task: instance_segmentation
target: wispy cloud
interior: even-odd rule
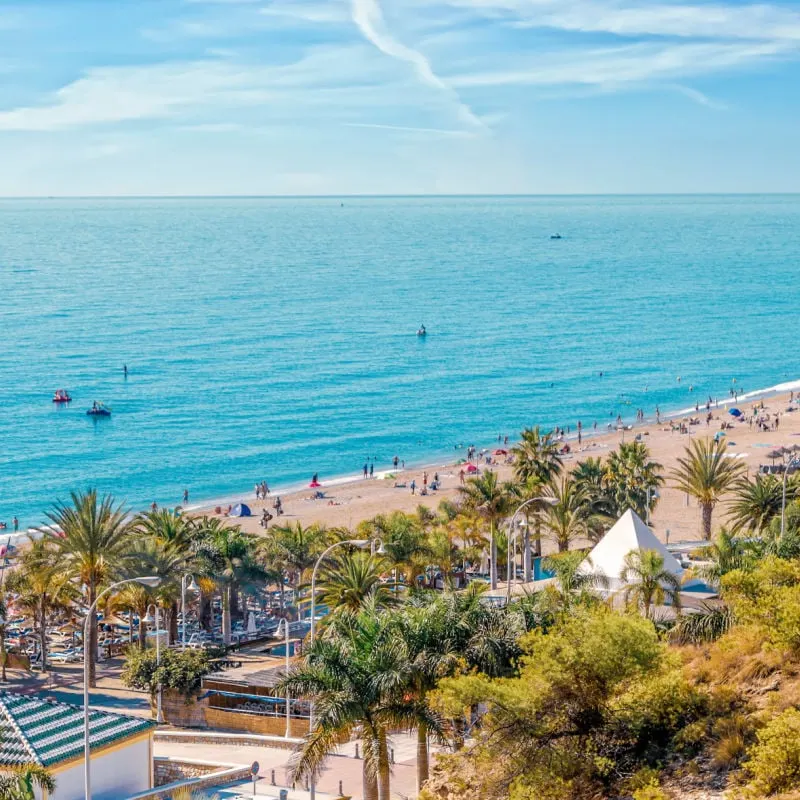
[[[612,87],[647,81],[672,79],[723,70],[750,62],[789,54],[793,50],[782,42],[746,43],[691,43],[680,42],[668,44],[644,43],[625,46],[545,53],[509,68],[466,73],[449,77],[451,84],[460,88],[523,85],[537,86],[582,85]]]
[[[423,83],[445,94],[455,104],[460,118],[466,123],[477,128],[483,127],[483,123],[461,99],[453,89],[435,73],[428,59],[420,52],[411,48],[396,40],[387,29],[381,8],[376,0],[352,0],[352,12],[353,20],[366,39],[382,52],[391,57],[409,63]]]
[[[392,131],[401,133],[427,134],[431,135],[459,137],[459,138],[475,136],[475,133],[467,130],[456,130],[394,125],[374,123],[363,123],[353,122],[351,123],[344,123],[346,127],[374,129]]]
[[[729,108],[726,104],[712,98],[697,89],[679,84],[674,84],[669,87],[698,104],[711,109],[719,111],[724,111]]]
[[[800,12],[784,6],[765,3],[745,5],[736,3],[720,4],[653,3],[638,0],[444,0],[454,7],[466,8],[492,16],[503,14],[520,25],[578,32],[608,33],[623,36],[651,35],[690,38],[712,38],[770,39],[800,41]]]

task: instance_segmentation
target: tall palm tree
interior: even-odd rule
[[[544,521],[545,528],[558,547],[559,552],[567,551],[576,539],[588,537],[589,525],[589,515],[585,496],[571,475],[565,475],[549,489],[549,503]]]
[[[72,578],[85,587],[84,602],[88,607],[93,604],[101,587],[115,578],[126,564],[130,546],[129,535],[131,527],[126,510],[109,495],[98,497],[96,490],[91,490],[85,493],[71,493],[71,504],[59,503],[45,515],[56,532],[50,527],[44,529],[44,534],[55,546],[59,561]],[[88,659],[89,685],[93,688],[96,684],[97,626],[93,624],[90,628],[88,642],[84,642],[84,658]]]
[[[609,496],[605,483],[606,469],[601,458],[588,457],[573,468],[571,473],[578,489],[584,496],[589,515],[589,527],[588,534],[591,541],[598,542],[615,519],[613,499]]]
[[[382,581],[381,576],[387,565],[382,558],[365,551],[357,551],[344,554],[335,559],[323,570],[318,588],[319,595],[318,602],[327,606],[334,615],[339,609],[354,612],[362,610],[369,599],[373,608],[381,609],[397,605],[399,597],[392,590],[392,586]]]
[[[685,457],[678,458],[678,468],[672,471],[672,475],[676,488],[696,498],[700,506],[702,515],[702,531],[705,539],[710,540],[713,508],[744,472],[745,468],[741,462],[727,456],[727,443],[723,440],[715,441],[707,438],[700,440],[693,440],[685,450]]]
[[[381,615],[363,613],[356,616],[348,627],[335,636],[317,638],[301,664],[293,669],[276,687],[277,691],[310,698],[315,704],[314,726],[292,764],[294,779],[316,776],[328,754],[356,733],[361,737],[362,753],[363,796],[365,800],[390,800],[390,767],[388,749],[388,735],[390,730],[407,725],[409,714],[396,701],[405,684],[405,664],[401,645],[396,637],[391,636]]]
[[[35,800],[37,795],[54,793],[56,789],[56,781],[45,768],[34,764],[27,764],[5,770],[0,775],[0,796],[6,800]]]
[[[526,583],[532,581],[532,561],[535,547],[537,557],[541,555],[542,516],[549,503],[548,495],[552,485],[552,479],[545,481],[537,475],[532,475],[527,478],[514,484],[511,492],[514,504],[525,505],[521,512],[524,516],[523,545],[523,576]]]
[[[65,614],[79,595],[79,591],[72,581],[70,575],[59,562],[56,548],[50,539],[33,540],[29,548],[23,551],[18,567],[9,576],[6,583],[6,589],[16,595],[15,606],[26,613],[32,619],[35,632],[38,634],[42,672],[48,672],[48,646],[47,629],[57,614]]]
[[[511,449],[515,459],[515,478],[522,483],[532,477],[545,484],[550,482],[562,472],[562,462],[558,450],[558,445],[553,438],[551,433],[543,433],[538,426],[522,430],[520,442]]]
[[[646,618],[650,618],[652,605],[661,605],[668,599],[676,610],[680,613],[680,581],[676,576],[664,568],[664,556],[653,550],[640,549],[629,551],[625,557],[619,578],[625,586],[624,591],[625,602],[643,608]]]
[[[432,732],[437,739],[442,739],[442,725],[437,716],[432,714],[427,704],[428,696],[435,689],[441,679],[453,674],[460,663],[461,655],[459,647],[459,621],[452,605],[438,599],[433,602],[419,607],[407,606],[401,614],[393,615],[392,621],[393,629],[402,643],[401,659],[405,667],[405,685],[402,693],[404,701],[411,704],[417,735],[417,793],[421,791],[429,775],[429,739]]]
[[[386,551],[386,558],[395,572],[395,581],[398,575],[403,575],[407,583],[411,583],[415,574],[424,569],[431,554],[424,524],[419,515],[408,514],[401,511],[395,511],[388,514],[380,514],[358,526],[359,538],[380,538]]]
[[[507,513],[509,508],[509,498],[504,486],[499,483],[497,473],[487,469],[483,474],[468,478],[463,486],[459,487],[459,493],[465,507],[478,513],[489,523],[490,535],[490,585],[492,589],[497,589],[497,550],[496,531],[498,523]]]
[[[329,532],[322,526],[316,524],[304,526],[298,521],[290,524],[274,526],[270,531],[271,535],[267,546],[271,551],[276,564],[282,564],[295,595],[306,574],[315,564],[319,556],[332,540]]]
[[[602,484],[611,507],[611,513],[616,519],[629,509],[633,509],[640,517],[646,519],[655,507],[658,497],[657,489],[665,482],[661,474],[662,465],[651,460],[649,450],[643,442],[632,441],[621,443],[618,449],[610,454],[606,463],[602,480]]]
[[[782,482],[776,476],[757,474],[752,482],[746,477],[740,477],[733,486],[734,496],[729,505],[728,518],[734,532],[747,531],[758,535],[766,530],[772,520],[780,516],[782,505]],[[795,481],[787,481],[787,504],[794,500],[797,495],[797,485]]]
[[[231,617],[233,587],[259,575],[263,575],[263,571],[256,559],[256,538],[245,533],[237,526],[228,526],[219,520],[204,518],[199,528],[200,538],[197,545],[197,554],[206,574],[213,576],[220,590],[222,610],[222,626],[223,640],[226,645],[231,644]]]

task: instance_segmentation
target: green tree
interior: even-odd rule
[[[161,653],[159,665],[155,650],[151,648],[146,650],[130,649],[127,653],[121,679],[127,687],[149,692],[154,698],[159,686],[176,692],[188,699],[200,691],[202,680],[212,670],[211,657],[207,651],[200,649],[164,649]]]
[[[267,546],[275,562],[286,571],[289,583],[294,592],[296,600],[299,587],[315,564],[319,556],[332,541],[330,534],[324,527],[316,524],[305,526],[298,521],[287,525],[278,525],[271,528]]]
[[[38,637],[41,657],[41,668],[45,673],[48,669],[48,643],[47,630],[57,615],[66,613],[80,594],[71,579],[69,572],[65,571],[58,558],[58,552],[53,542],[48,539],[33,540],[29,547],[22,552],[17,569],[10,573],[6,583],[7,590],[15,595],[14,605],[32,619],[34,629]]]
[[[624,558],[624,564],[619,577],[624,586],[625,603],[643,608],[646,617],[650,619],[653,605],[663,605],[667,599],[679,614],[680,610],[680,580],[665,568],[663,555],[654,550],[639,549],[630,551]]]
[[[757,554],[753,546],[746,540],[738,537],[724,528],[719,530],[712,544],[702,551],[702,563],[692,569],[693,575],[718,588],[721,578],[730,571],[742,569],[746,570],[755,565]]]
[[[571,474],[579,492],[583,495],[588,514],[588,535],[591,541],[596,542],[600,540],[610,525],[617,517],[612,499],[609,496],[605,486],[606,470],[600,458],[588,457],[573,468]]]
[[[498,480],[497,473],[487,469],[483,474],[468,478],[463,486],[459,487],[459,492],[463,503],[466,508],[476,512],[488,522],[490,534],[490,584],[492,589],[497,589],[497,560],[498,552],[496,537],[498,522],[508,513],[509,505],[508,493]]]
[[[580,551],[567,551],[545,558],[543,565],[547,571],[554,573],[555,583],[548,586],[540,593],[539,606],[543,611],[553,615],[569,613],[575,605],[590,605],[598,601],[600,591],[608,588],[608,580],[603,576],[596,575],[591,569],[591,559]]]
[[[0,774],[0,796],[6,800],[36,800],[37,788],[39,793],[54,793],[56,789],[56,781],[45,768],[34,764],[25,764],[18,767],[3,770]]]
[[[567,551],[575,540],[588,537],[589,519],[585,496],[576,483],[573,477],[569,475],[561,476],[560,481],[553,485],[549,493],[549,502],[544,522],[545,529],[558,547],[559,552]]]
[[[701,508],[703,537],[707,540],[711,540],[711,526],[713,509],[720,500],[742,474],[745,469],[744,464],[728,456],[727,443],[723,440],[700,439],[691,441],[685,450],[685,456],[678,459],[678,467],[672,473],[675,487],[693,497],[697,500]]]
[[[71,504],[59,503],[46,515],[52,527],[44,528],[44,535],[55,546],[59,562],[70,576],[85,588],[84,602],[88,607],[94,603],[103,585],[114,580],[127,563],[130,549],[130,533],[131,527],[126,510],[109,495],[99,497],[94,489],[82,494],[74,491],[71,495]],[[89,642],[84,643],[84,652],[88,662],[90,687],[96,686],[97,625],[90,625]]]
[[[644,519],[648,519],[658,500],[658,488],[665,482],[660,473],[662,465],[651,460],[647,446],[641,442],[634,441],[620,444],[617,450],[610,454],[605,465],[602,483],[612,516],[617,518],[630,508]]]
[[[399,600],[391,584],[382,582],[382,574],[387,565],[381,557],[362,550],[357,550],[339,556],[333,559],[324,567],[318,586],[318,602],[328,607],[333,614],[340,610],[359,612],[369,603],[372,608],[381,609],[397,605]]]
[[[740,477],[733,486],[733,497],[728,509],[728,518],[735,533],[746,531],[758,535],[768,528],[772,520],[780,516],[782,505],[782,481],[773,475],[757,474],[752,482],[746,477]],[[795,500],[797,488],[795,481],[787,481],[787,504]]]

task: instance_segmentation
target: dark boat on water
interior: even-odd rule
[[[102,403],[94,402],[91,408],[86,411],[87,416],[100,417],[111,417],[111,410]]]

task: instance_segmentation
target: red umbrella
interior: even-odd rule
[[[464,466],[467,473],[474,473],[478,471],[478,470],[477,466],[471,463],[469,463]]]
[[[508,453],[508,451],[504,449],[496,449],[493,454],[493,455],[497,456],[501,456],[509,454]]]

